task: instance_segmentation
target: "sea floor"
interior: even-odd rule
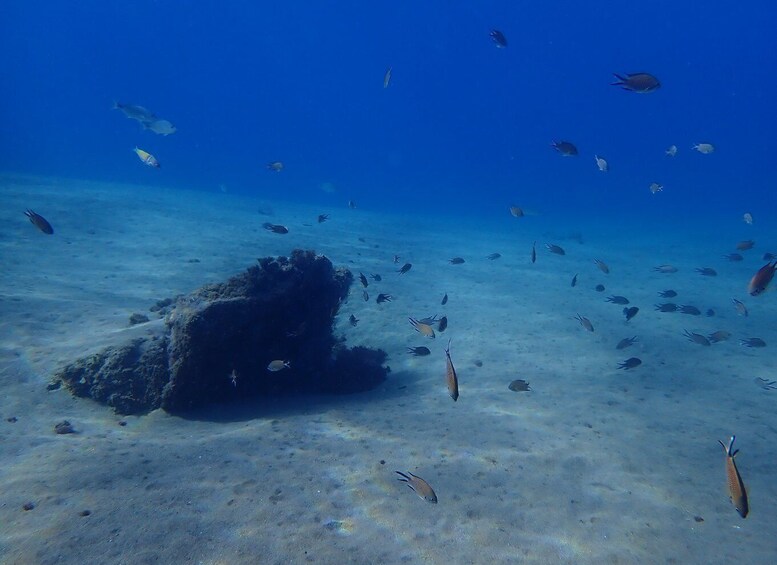
[[[25,177],[0,176],[0,562],[11,564],[94,563],[355,563],[776,563],[777,557],[777,391],[764,386],[775,378],[777,294],[748,297],[746,283],[763,262],[763,251],[777,251],[777,234],[761,232],[741,263],[725,260],[748,226],[728,230],[712,225],[700,230],[588,220],[576,224],[544,216],[499,219],[417,218],[359,209],[316,207],[229,195]],[[145,313],[155,302],[234,275],[267,255],[288,255],[293,248],[313,249],[355,272],[383,276],[368,287],[369,303],[357,281],[339,314],[336,329],[350,344],[384,348],[392,371],[385,383],[372,392],[346,396],[268,398],[212,407],[184,418],[160,412],[123,418],[101,404],[45,388],[55,371],[68,362],[145,329],[128,324],[131,313]],[[742,520],[729,500],[721,445],[736,433],[737,463],[749,495],[750,514]],[[449,328],[432,340],[415,333],[406,318],[447,314]],[[439,503],[426,503],[397,479],[397,470],[422,476],[435,489]],[[460,399],[454,403],[445,389],[445,350],[448,340],[460,383]],[[721,329],[732,333],[730,339],[704,347],[685,338],[684,330],[706,335]],[[21,213],[30,207],[53,222],[55,235],[42,235]],[[653,305],[664,302],[698,306],[702,315],[656,312]],[[613,294],[627,297],[640,313],[627,323],[620,306],[604,300]],[[288,225],[290,234],[276,235],[261,228],[266,221]],[[530,392],[514,392],[507,387],[515,378],[530,381]],[[78,433],[57,435],[53,426],[67,419]],[[406,348],[423,345],[432,350],[428,357],[411,357]],[[739,340],[762,337],[766,348],[745,348]],[[626,371],[617,366],[630,357],[640,357],[642,365]],[[738,316],[731,299],[738,298],[749,308],[749,317]],[[547,253],[545,242],[564,246],[565,256]],[[653,271],[661,263],[679,267],[674,275]],[[616,351],[618,341],[637,335],[634,346]],[[574,316],[589,318],[595,331],[585,331]],[[379,291],[393,295],[391,303],[375,304]],[[717,277],[700,276],[697,267],[714,267]],[[598,271],[593,259],[606,261],[611,273]],[[402,276],[395,271],[407,260],[414,268]],[[676,299],[659,298],[658,291],[677,290]],[[460,266],[448,263],[455,255],[466,259]],[[529,261],[536,240],[537,261]]]

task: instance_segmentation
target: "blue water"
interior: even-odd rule
[[[547,212],[712,216],[773,213],[777,202],[774,139],[777,48],[774,40],[777,6],[765,0],[740,4],[718,1],[697,4],[672,1],[629,3],[599,2],[326,2],[169,2],[30,2],[5,1],[0,26],[0,71],[4,80],[0,145],[0,170],[212,191],[223,185],[233,192],[327,204],[353,200],[364,208],[491,215],[513,203]],[[179,132],[165,138],[144,130],[111,108],[113,101],[143,105],[176,125]],[[611,87],[612,73],[653,73],[663,82],[660,90],[643,96]],[[576,143],[581,156],[563,159],[549,145],[560,138]],[[144,167],[130,150],[137,145],[158,156],[161,170]],[[502,30],[510,44],[498,50],[488,35],[493,27]],[[717,152],[704,156],[689,149],[696,142],[713,142]],[[596,170],[593,154],[607,157],[612,170],[606,175]],[[278,175],[265,169],[266,162],[282,160],[287,168]],[[666,192],[652,199],[647,187],[656,180]],[[384,90],[383,73],[393,67],[393,83]],[[680,149],[674,161],[663,154],[672,143]],[[334,184],[335,193],[321,191],[322,183]]]

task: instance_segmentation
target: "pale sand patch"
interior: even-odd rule
[[[756,387],[753,377],[775,378],[775,295],[747,298],[743,285],[761,262],[762,247],[734,265],[723,260],[741,234],[709,227],[708,233],[598,223],[570,225],[548,215],[515,220],[506,213],[491,223],[457,218],[398,217],[365,210],[315,208],[275,201],[272,219],[257,213],[261,201],[233,196],[60,180],[5,177],[1,185],[0,289],[0,559],[4,563],[486,563],[771,562],[777,553],[772,533],[777,525],[777,394]],[[264,255],[288,254],[294,247],[311,248],[355,272],[380,273],[382,282],[370,282],[366,304],[357,280],[335,326],[350,343],[386,349],[392,371],[387,382],[371,393],[341,397],[271,399],[214,408],[186,419],[159,413],[121,419],[105,407],[44,388],[52,373],[63,363],[155,325],[127,328],[130,314],[146,311],[156,301],[238,273]],[[738,463],[750,493],[752,514],[742,521],[726,497],[722,450],[716,440],[738,434]],[[677,289],[677,303],[715,309],[716,317],[655,313],[659,289]],[[432,483],[440,503],[427,504],[396,480],[395,470],[412,471]],[[432,341],[414,332],[406,318],[447,314],[450,328]],[[443,350],[450,337],[462,395],[454,404],[445,391]],[[706,334],[721,328],[733,332],[730,341],[703,348],[682,338],[683,329]],[[30,206],[54,224],[55,236],[41,235],[21,214]],[[642,311],[627,324],[619,307],[603,300],[612,293],[626,296]],[[736,340],[757,335],[768,342],[766,349],[743,349]],[[281,237],[261,229],[265,220],[289,226],[291,233]],[[529,380],[533,392],[513,393],[506,387],[515,377]],[[53,424],[67,418],[80,433],[55,436]],[[640,356],[644,365],[632,371],[617,370],[617,362]],[[650,268],[669,261],[682,269],[676,275],[661,275]],[[751,317],[736,317],[730,298],[745,300]],[[433,350],[429,357],[410,357],[405,348],[422,344]],[[692,271],[702,265],[717,268],[719,276],[708,280]],[[591,319],[596,332],[585,332],[573,318],[578,313]],[[545,241],[565,246],[565,258],[546,253]],[[616,352],[617,340],[638,335],[636,346]],[[585,243],[549,237],[581,231]],[[607,261],[612,273],[606,276],[593,265],[595,257]],[[379,291],[395,296],[390,304],[375,304]],[[532,266],[528,254],[535,239],[539,260]],[[407,260],[414,266],[405,276],[394,272]],[[467,259],[462,266],[447,263],[455,255]],[[319,213],[331,214],[328,223],[315,222]],[[347,321],[352,312],[360,321],[355,329]],[[603,294],[591,290],[600,282],[608,287]],[[578,287],[568,283],[579,272]]]

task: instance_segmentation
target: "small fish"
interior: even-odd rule
[[[399,264],[400,260],[400,256],[398,255],[394,255],[393,258],[393,263],[395,264]]]
[[[451,397],[456,402],[459,396],[458,381],[456,372],[450,356],[450,345],[451,341],[449,340],[448,344],[445,350],[446,358],[446,380],[448,391]]]
[[[158,161],[154,156],[147,152],[135,146],[134,151],[142,162],[147,165],[154,168],[160,168],[160,165]]]
[[[141,123],[144,129],[150,130],[157,134],[165,136],[175,133],[177,129],[170,121],[162,119],[155,119],[148,121],[142,121]]]
[[[409,322],[414,329],[422,335],[429,338],[435,338],[435,334],[434,330],[431,325],[410,317]]]
[[[365,290],[364,290],[362,295],[365,302],[369,301],[369,295],[367,291]]]
[[[578,156],[578,150],[575,145],[570,142],[562,140],[558,142],[552,142],[551,145],[553,147],[563,156]]]
[[[727,340],[731,336],[730,332],[722,330],[718,330],[709,335],[708,338],[711,343],[715,343]]]
[[[349,200],[347,204],[348,208],[351,209],[356,209],[357,207],[355,201],[351,200]]]
[[[753,224],[753,218],[752,214],[748,213],[744,213],[743,216],[743,220],[746,224],[751,225]]]
[[[680,313],[692,315],[700,315],[701,311],[696,307],[691,305],[681,305],[678,310]]]
[[[446,305],[448,301],[448,297],[447,293],[445,293],[441,301],[441,305]]]
[[[501,258],[501,254],[499,253],[491,253],[493,254],[489,254],[486,258],[490,260],[495,260]]]
[[[492,40],[495,44],[497,48],[506,48],[508,44],[506,38],[502,32],[496,29],[492,29],[489,34]]]
[[[618,369],[622,369],[627,370],[632,369],[642,364],[641,358],[632,357],[618,364]]]
[[[351,326],[356,327],[359,321],[360,320],[356,318],[355,315],[351,314],[349,318],[349,323],[350,321]]]
[[[52,235],[54,232],[53,228],[49,222],[42,216],[30,209],[28,209],[24,212],[32,224],[45,234]]]
[[[575,287],[577,283],[578,278],[578,274],[575,274],[572,279],[571,282],[571,287]]]
[[[369,284],[366,276],[361,272],[359,274],[359,279],[361,283],[364,288],[367,288]]]
[[[584,329],[590,332],[594,332],[594,328],[591,322],[588,318],[584,317],[583,317],[579,314],[577,314],[575,318],[580,324]]]
[[[565,255],[565,253],[564,249],[557,245],[553,244],[549,244],[545,244],[549,252],[560,255]]]
[[[603,158],[602,158],[597,155],[595,155],[595,161],[598,168],[601,172],[608,172],[609,168],[608,162]]]
[[[531,261],[531,262],[533,265],[536,261],[536,242],[534,242],[532,246],[531,257],[530,255]]]
[[[650,184],[649,189],[654,196],[657,193],[663,191],[664,186],[658,183],[654,182]]]
[[[410,263],[405,263],[397,272],[401,275],[406,273],[412,268],[412,264]]]
[[[665,298],[673,298],[677,296],[678,295],[676,291],[669,289],[667,290],[661,291],[658,293],[660,297]]]
[[[664,274],[672,274],[678,272],[678,268],[668,264],[664,264],[653,268],[654,271]]]
[[[697,344],[704,346],[710,346],[711,344],[707,337],[697,333],[692,333],[687,330],[684,330],[684,336],[690,341]]]
[[[743,260],[743,256],[741,254],[737,253],[733,253],[729,254],[723,255],[723,259],[724,258],[731,262],[739,262]]]
[[[436,504],[438,501],[437,497],[431,486],[423,479],[409,472],[406,474],[399,471],[394,471],[401,476],[398,480],[406,483],[408,487],[412,490],[421,498],[430,503]]]
[[[763,339],[755,337],[740,340],[740,345],[751,348],[761,348],[766,347],[766,343]]]
[[[531,391],[530,387],[530,383],[522,379],[516,379],[511,382],[508,386],[509,390],[514,392],[518,392]]]
[[[756,243],[752,240],[743,240],[745,241],[741,241],[736,244],[736,249],[739,251],[744,251],[752,249]]]
[[[751,279],[748,285],[748,291],[751,296],[757,296],[764,292],[774,277],[775,271],[777,268],[777,261],[772,263],[768,263],[759,269]]]
[[[704,268],[696,268],[695,271],[701,275],[704,276],[717,276],[717,272],[712,268],[706,267],[702,267]]]
[[[525,215],[523,211],[520,207],[516,206],[511,206],[509,209],[510,213],[513,217],[518,218],[522,217]]]
[[[699,143],[692,146],[692,149],[696,150],[700,153],[705,154],[710,154],[714,152],[716,148],[712,144],[708,143]]]
[[[632,345],[637,341],[637,336],[636,336],[629,338],[625,338],[619,341],[616,347],[617,350],[621,350],[631,346]]]
[[[442,333],[446,330],[448,325],[448,321],[447,316],[443,316],[438,322],[438,332]]]
[[[317,218],[318,223],[322,223],[328,220],[329,218],[329,214],[319,214]]]
[[[671,303],[664,303],[655,305],[655,310],[661,312],[676,312],[679,308],[677,304]]]
[[[267,370],[271,372],[276,372],[280,371],[284,369],[290,368],[290,362],[283,360],[273,360],[267,365]]]
[[[745,519],[749,511],[748,498],[744,484],[738,470],[734,459],[739,450],[733,450],[733,445],[736,437],[732,435],[728,447],[722,441],[718,440],[726,454],[726,471],[730,500],[741,517]]]
[[[382,279],[381,275],[377,274],[370,274],[370,277],[374,280],[372,281],[378,282],[382,281]]]
[[[638,313],[639,312],[639,308],[634,306],[630,307],[626,307],[623,309],[623,313],[627,322],[634,318]]]
[[[763,253],[762,260],[767,261],[772,261],[776,259],[777,259],[777,255],[774,255],[776,254],[769,252]]]
[[[142,123],[145,122],[154,122],[157,118],[155,114],[147,109],[141,106],[129,104],[125,104],[118,102],[113,102],[113,109],[121,110],[127,118],[134,119]]]
[[[714,317],[715,315],[715,310],[710,308],[705,311],[705,315],[708,317]]]
[[[269,223],[264,223],[262,227],[267,230],[277,234],[285,234],[289,233],[288,228],[282,225],[273,224]]]
[[[745,317],[750,316],[747,307],[742,302],[735,298],[731,298],[734,305],[738,315]]]
[[[454,265],[457,265],[465,263],[465,261],[463,258],[459,257],[455,257],[451,259],[448,262]]]
[[[613,86],[619,86],[625,90],[638,93],[649,93],[654,91],[661,87],[659,80],[654,76],[648,73],[640,72],[642,73],[627,73],[625,77],[616,73],[613,73],[617,81],[612,83]]]
[[[228,377],[230,381],[234,388],[235,387],[237,386],[238,374],[237,374],[235,369],[234,368]]]
[[[387,88],[390,84],[392,76],[392,68],[390,65],[386,71],[385,71],[383,79],[383,89]]]
[[[603,273],[608,274],[610,273],[610,270],[607,264],[606,264],[602,261],[598,259],[594,259],[594,263]]]
[[[671,145],[670,147],[665,150],[665,154],[670,157],[675,157],[677,153],[678,149],[676,145]]]
[[[273,171],[277,173],[281,172],[284,168],[284,164],[280,161],[272,161],[274,162],[269,162],[266,166],[267,169]]]
[[[384,302],[389,302],[391,301],[393,297],[392,296],[388,294],[381,293],[377,296],[376,301],[376,303],[380,304]]]
[[[604,292],[605,290],[605,286],[601,284],[597,284],[594,288],[595,291],[600,292]]]
[[[425,356],[430,355],[431,351],[426,347],[420,346],[418,347],[413,347],[407,348],[407,352],[414,356]]]
[[[622,305],[626,305],[630,303],[630,301],[625,297],[618,295],[614,295],[604,299],[608,302],[615,304]]]

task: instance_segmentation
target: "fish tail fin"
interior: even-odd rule
[[[409,482],[410,481],[410,477],[409,477],[405,474],[399,471],[394,471],[401,477],[397,479],[397,480],[405,482]]]
[[[626,78],[616,73],[613,73],[613,76],[619,81],[617,82],[611,83],[611,85],[619,85],[626,81]]]
[[[727,457],[734,458],[738,452],[738,450],[733,450],[733,447],[736,436],[732,434],[729,443],[727,447],[722,441],[718,440],[721,445],[726,453]]]
[[[446,355],[450,356],[450,348],[451,340],[449,337],[449,340],[445,350]]]

